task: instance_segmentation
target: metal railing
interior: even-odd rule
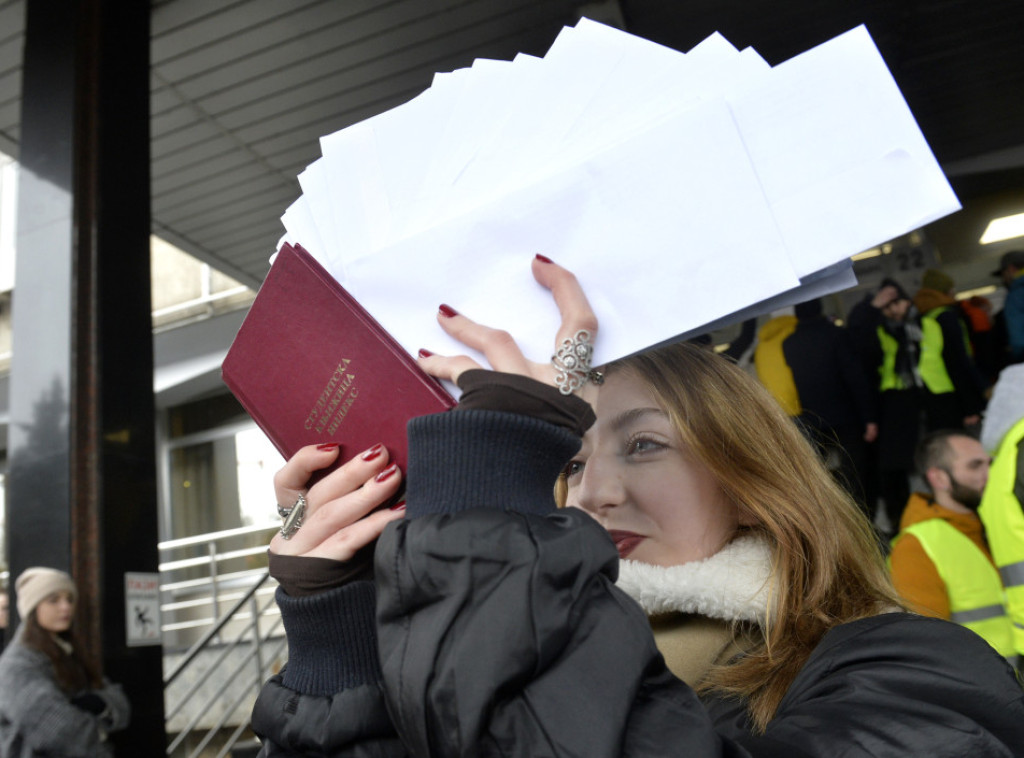
[[[161,603],[162,630],[165,642],[165,718],[170,739],[166,755],[197,758],[219,748],[217,758],[226,757],[248,731],[251,706],[264,681],[273,673],[287,646],[273,594],[276,587],[266,568],[266,544],[278,524],[241,528],[160,543]]]

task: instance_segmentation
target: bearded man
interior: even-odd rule
[[[915,456],[918,471],[929,487],[930,493],[914,493],[908,502],[889,559],[894,584],[910,610],[960,623],[978,633],[1003,655],[1016,664],[1011,624],[1005,603],[1002,582],[992,558],[978,511],[988,477],[991,458],[979,442],[962,431],[940,430],[929,434],[920,441]]]

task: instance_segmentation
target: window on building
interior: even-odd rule
[[[166,499],[162,539],[173,539],[246,526],[263,525],[277,518],[272,499],[274,472],[284,463],[281,456],[231,395],[223,394],[171,408],[167,412]]]

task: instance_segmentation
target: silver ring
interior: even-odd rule
[[[571,338],[564,339],[550,361],[556,370],[555,383],[562,395],[569,395],[582,387],[589,380],[597,384],[603,383],[603,374],[592,370],[590,364],[593,353],[593,347],[590,334],[589,330],[581,329]]]
[[[298,530],[301,527],[307,503],[305,496],[300,492],[294,505],[287,508],[278,505],[278,512],[285,519],[280,531],[282,538],[286,540],[290,539]]]

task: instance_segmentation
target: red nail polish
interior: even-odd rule
[[[428,358],[434,355],[431,351],[421,348],[418,351],[419,356],[422,358]]]
[[[379,457],[383,450],[383,443],[378,443],[360,455],[362,460],[367,461],[373,460]]]
[[[446,304],[439,305],[439,311],[442,316],[449,318],[458,315],[457,311],[456,311],[450,306]]]
[[[339,443],[330,442],[332,443],[322,443],[317,445],[317,450],[322,451],[332,451],[340,447]]]
[[[543,263],[550,264],[554,262],[546,256],[540,254],[536,254],[536,259]]]
[[[406,510],[406,503],[404,500],[392,506],[391,506],[389,510],[395,511]]]
[[[380,483],[385,481],[396,473],[398,469],[397,464],[392,464],[380,472],[375,478],[376,482]]]

